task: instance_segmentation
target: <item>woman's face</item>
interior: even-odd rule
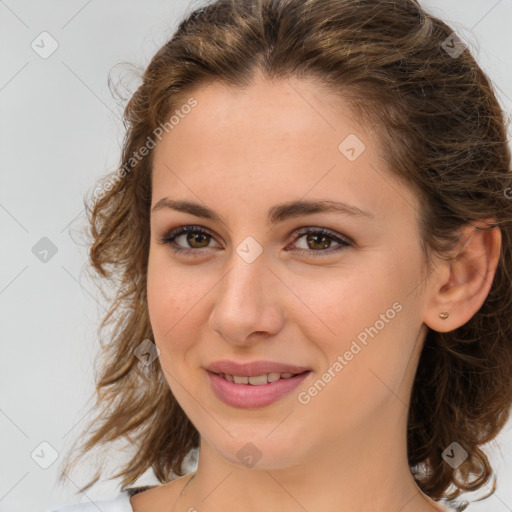
[[[377,134],[359,129],[346,109],[332,107],[334,98],[315,86],[299,80],[271,82],[259,79],[242,93],[214,83],[192,94],[198,105],[184,110],[155,148],[152,184],[151,237],[148,270],[148,301],[151,324],[165,377],[178,402],[208,444],[229,463],[247,466],[246,454],[264,468],[287,467],[346,442],[356,447],[399,415],[403,420],[426,327],[423,322],[427,304],[417,224],[418,204],[416,196],[389,173],[377,154]],[[220,359],[242,364],[265,360],[310,370],[301,376],[265,384],[231,383],[205,370]],[[167,243],[160,243],[171,230],[195,225],[205,232],[183,232]],[[293,203],[344,203],[338,210],[307,206],[291,207]],[[197,204],[196,210],[172,209],[170,200]],[[173,253],[173,247],[190,253]]]

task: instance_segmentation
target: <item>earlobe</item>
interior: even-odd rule
[[[465,226],[461,231],[461,240],[455,251],[455,256],[449,261],[443,261],[433,281],[432,294],[424,320],[427,325],[432,329],[439,332],[449,332],[467,323],[478,311],[485,301],[491,288],[499,260],[501,245],[501,230],[496,226],[489,228],[489,223],[481,222]]]

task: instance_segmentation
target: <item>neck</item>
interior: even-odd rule
[[[228,510],[235,504],[243,504],[243,509],[237,505],[237,509],[246,512],[267,511],[291,512],[317,510],[343,512],[363,511],[386,512],[393,510],[404,512],[438,512],[446,510],[421,492],[411,474],[407,459],[406,440],[407,408],[398,399],[394,408],[388,409],[386,416],[367,421],[364,427],[338,434],[331,442],[311,447],[309,451],[300,451],[302,458],[285,461],[280,456],[273,459],[265,457],[265,452],[272,453],[271,444],[265,444],[261,459],[252,467],[244,467],[235,455],[241,444],[228,440],[233,446],[233,461],[219,454],[205,439],[201,438],[197,470],[193,478],[186,485],[175,504],[174,512],[191,511],[195,510],[213,512]]]

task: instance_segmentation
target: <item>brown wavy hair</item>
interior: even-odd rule
[[[59,481],[85,452],[124,439],[135,449],[135,454],[112,478],[122,477],[122,487],[131,484],[149,468],[161,483],[183,475],[183,460],[190,449],[199,447],[199,433],[173,397],[158,361],[142,370],[134,351],[144,339],[153,339],[147,306],[146,275],[149,247],[149,213],[151,201],[152,150],[143,158],[134,158],[180,105],[197,89],[214,81],[242,89],[250,85],[256,71],[273,80],[299,77],[323,86],[350,105],[363,126],[378,126],[380,151],[391,170],[417,192],[421,206],[419,226],[425,261],[429,267],[433,254],[446,256],[459,240],[458,228],[484,218],[495,221],[481,230],[498,226],[502,234],[501,254],[491,289],[482,307],[466,324],[448,333],[428,330],[413,387],[408,423],[408,461],[419,488],[431,498],[452,500],[463,492],[477,490],[490,480],[494,472],[480,446],[494,439],[508,420],[512,397],[512,246],[511,155],[507,140],[507,121],[489,79],[467,49],[456,58],[444,50],[453,30],[438,18],[424,11],[416,0],[217,0],[198,8],[183,19],[169,41],[154,56],[142,75],[142,82],[125,107],[124,120],[126,131],[119,167],[101,181],[102,192],[86,199],[91,265],[99,281],[113,285],[114,292],[109,295],[109,309],[100,326],[101,349],[97,366],[96,415],[84,431],[86,437],[80,450],[61,472]],[[455,471],[440,456],[454,440],[468,452],[468,459]],[[97,482],[103,471],[102,466],[83,490]],[[497,488],[495,476],[491,493]]]

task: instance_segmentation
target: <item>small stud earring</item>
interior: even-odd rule
[[[444,319],[448,318],[449,314],[449,312],[441,312],[439,316],[443,319]]]

